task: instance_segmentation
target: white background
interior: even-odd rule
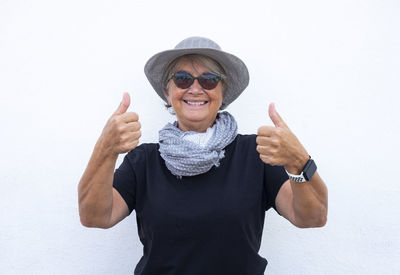
[[[275,101],[277,109],[316,161],[329,190],[329,212],[327,226],[319,229],[298,229],[272,211],[268,211],[260,254],[268,259],[267,274],[400,274],[399,148],[400,38],[400,2],[396,0],[278,1],[128,1],[22,1],[0,0],[0,249],[0,274],[132,274],[143,248],[138,240],[134,213],[112,229],[104,230],[83,228],[78,220],[77,185],[96,141],[107,119],[117,107],[124,91],[130,92],[133,104],[130,109],[139,113],[143,135],[141,142],[156,142],[159,128],[174,118],[168,114],[142,72],[144,64],[154,53],[171,48],[188,36],[206,36],[216,41],[223,49],[240,57],[248,66],[251,78],[249,88],[227,109],[237,118],[240,133],[255,133],[260,125],[273,125],[267,114],[267,104]]]

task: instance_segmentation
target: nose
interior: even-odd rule
[[[199,85],[198,79],[195,79],[193,83],[189,88],[189,92],[194,93],[203,93],[204,91],[200,84]]]

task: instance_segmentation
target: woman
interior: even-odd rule
[[[167,124],[159,133],[159,144],[139,144],[140,126],[137,113],[127,112],[130,102],[129,94],[124,94],[121,104],[108,121],[96,145],[92,156],[79,184],[79,208],[82,225],[108,229],[136,210],[139,237],[144,246],[144,254],[135,270],[135,274],[229,274],[252,275],[263,274],[268,262],[258,254],[263,230],[265,211],[272,207],[281,215],[298,227],[318,227],[326,224],[327,210],[327,189],[316,170],[316,165],[307,152],[276,111],[272,103],[269,108],[269,115],[275,126],[261,126],[257,135],[238,135],[235,119],[227,112],[218,112],[226,107],[239,96],[248,84],[249,78],[246,66],[239,58],[222,51],[216,43],[206,38],[192,37],[184,40],[173,49],[156,54],[146,64],[145,73],[158,95],[166,102],[169,109],[176,114],[177,121],[173,124]],[[118,155],[129,151],[120,167],[114,172],[115,165]]]

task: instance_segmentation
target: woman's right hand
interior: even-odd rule
[[[97,142],[87,167],[80,181],[78,188],[79,211],[81,222],[84,226],[104,228],[109,228],[117,223],[129,214],[129,209],[121,195],[113,187],[113,178],[115,166],[118,154],[125,153],[133,149],[138,145],[141,134],[140,129],[141,127],[136,113],[127,111],[130,104],[130,98],[128,93],[124,93],[123,98],[118,108],[107,122],[100,137]]]
[[[106,154],[110,156],[118,156],[118,154],[125,153],[134,149],[138,145],[141,134],[140,128],[141,128],[140,122],[138,120],[138,115],[134,112],[126,112],[130,104],[130,97],[128,93],[124,93],[122,101],[117,109],[109,119],[106,124],[99,139],[102,149],[105,150]]]

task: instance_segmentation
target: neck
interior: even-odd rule
[[[205,124],[204,122],[194,123],[189,124],[191,125],[186,125],[186,124],[178,120],[178,128],[182,131],[186,132],[188,131],[192,131],[202,133],[206,132],[208,128],[213,126],[215,122],[215,120],[211,123],[209,123]]]

